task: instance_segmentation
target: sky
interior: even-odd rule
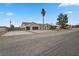
[[[71,25],[79,24],[79,11],[78,13],[79,8],[79,4],[71,3],[0,3],[0,26],[10,26],[10,23],[9,23],[11,19],[13,25],[18,26],[20,26],[22,22],[31,22],[42,23],[42,18],[43,18],[41,14],[42,7],[43,8],[44,8],[46,12],[45,19],[44,21],[46,21],[44,22],[50,24],[55,25],[56,24],[58,15],[61,13],[68,14],[68,18],[69,16],[68,21],[69,21],[68,24],[73,24]]]

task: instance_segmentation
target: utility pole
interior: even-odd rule
[[[43,30],[45,30],[44,27],[44,15],[43,18]]]
[[[11,18],[9,22],[10,23],[10,27],[12,22],[11,20]]]
[[[11,24],[12,22],[10,18],[9,22],[10,26],[10,32],[11,30]]]

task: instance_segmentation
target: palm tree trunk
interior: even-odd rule
[[[44,15],[43,17],[43,31],[44,29]]]

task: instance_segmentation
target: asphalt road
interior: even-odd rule
[[[75,56],[79,55],[79,31],[74,31],[76,32],[72,32],[68,33],[70,32],[66,33],[68,32],[56,33],[51,33],[53,32],[49,33],[37,34],[30,35],[26,35],[12,36],[4,36],[0,37],[0,55],[3,56]]]

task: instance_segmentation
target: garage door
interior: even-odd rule
[[[33,30],[38,30],[38,27],[32,27]]]
[[[30,30],[30,27],[26,27],[26,30]]]

